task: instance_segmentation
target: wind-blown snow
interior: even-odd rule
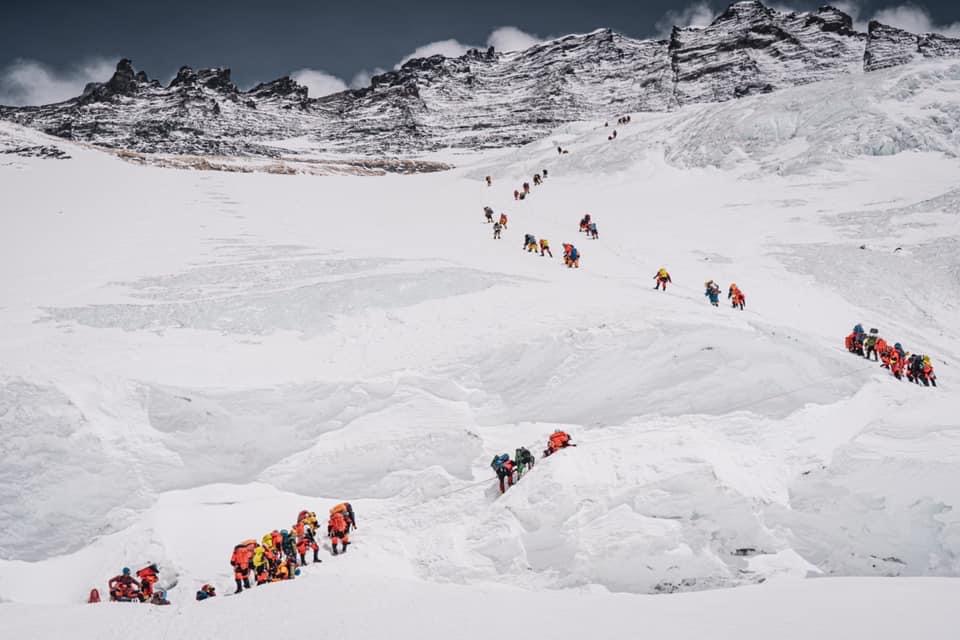
[[[145,638],[257,634],[275,613],[297,621],[320,600],[329,619],[358,638],[384,636],[383,618],[407,612],[394,626],[402,632],[429,604],[437,622],[425,634],[436,637],[485,601],[499,615],[568,610],[573,621],[542,627],[552,637],[573,637],[589,615],[594,634],[615,638],[643,625],[689,637],[754,616],[738,637],[901,637],[907,627],[922,637],[951,637],[955,579],[960,570],[960,437],[955,362],[960,355],[957,128],[959,65],[928,62],[717,105],[692,105],[670,114],[637,114],[612,143],[602,122],[574,123],[524,148],[456,157],[460,169],[438,174],[371,178],[181,171],[142,166],[8,124],[0,127],[3,148],[62,148],[68,160],[15,152],[0,155],[4,203],[0,243],[0,574],[0,617],[19,636],[107,637],[138,623]],[[235,542],[290,523],[302,507],[321,511],[343,498],[355,504],[361,525],[349,555],[306,570],[302,580],[196,606],[190,599],[204,581],[229,587],[229,553]],[[936,390],[908,384],[842,350],[842,337],[856,321],[933,358],[941,384]],[[73,606],[117,568],[158,561],[175,607]],[[570,430],[579,446],[543,461],[520,484],[499,498],[487,466],[492,455],[524,444],[537,452],[558,425]],[[574,240],[583,254],[580,270],[520,250],[526,232],[560,243]],[[748,310],[712,309],[701,293],[706,279],[741,285]],[[485,204],[511,215],[503,240],[494,241],[480,211]],[[514,187],[545,167],[551,175],[526,201],[513,201]],[[599,224],[599,241],[576,234],[577,219],[588,211]],[[664,265],[676,281],[667,293],[653,292],[651,276]],[[652,598],[648,594],[733,586],[743,589]],[[860,578],[799,581],[811,575]]]

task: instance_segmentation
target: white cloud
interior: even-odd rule
[[[523,51],[544,41],[538,36],[531,34],[525,32],[516,27],[510,26],[504,26],[496,29],[487,37],[487,46],[492,46],[498,51]]]
[[[935,25],[931,16],[925,8],[909,4],[885,8],[877,12],[873,18],[879,22],[915,33],[927,33],[932,32],[952,36],[960,36],[960,22],[946,25]]]
[[[308,95],[312,98],[317,98],[346,90],[348,86],[342,79],[326,72],[319,70],[304,68],[290,73],[291,78],[308,89]]]
[[[23,59],[18,59],[0,71],[0,104],[19,106],[49,104],[80,96],[86,84],[92,82],[104,82],[110,79],[115,69],[115,64],[104,59],[94,58],[65,70],[57,70],[39,61]]]
[[[659,37],[665,38],[669,37],[674,26],[683,27],[705,27],[712,23],[716,15],[707,2],[701,1],[690,5],[679,11],[669,11],[659,20],[655,24],[655,28]]]

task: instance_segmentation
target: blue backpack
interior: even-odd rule
[[[491,466],[495,471],[499,471],[505,462],[509,460],[509,454],[501,454],[494,457],[493,461],[491,462]]]

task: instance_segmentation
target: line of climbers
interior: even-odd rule
[[[318,555],[319,549],[316,539],[319,523],[315,512],[304,510],[299,513],[296,523],[290,529],[274,530],[263,535],[260,542],[253,539],[246,540],[235,546],[229,562],[234,570],[236,593],[251,588],[250,577],[252,573],[257,587],[267,583],[292,579],[301,574],[298,567],[307,565],[307,551],[313,551],[313,564],[322,562]],[[343,502],[331,508],[327,525],[327,535],[331,542],[332,555],[345,553],[349,542],[349,531],[357,528],[355,514],[349,502]],[[343,547],[338,550],[338,543]],[[198,599],[202,599],[198,591]]]
[[[515,189],[513,194],[515,200],[524,200],[531,192],[531,186],[529,182],[524,182],[520,189]],[[541,173],[534,174],[532,178],[533,184],[535,186],[540,186],[549,175],[547,169],[543,169]],[[493,183],[492,182],[488,182],[488,186]]]
[[[732,308],[738,308],[743,311],[745,307],[745,295],[738,287],[736,283],[732,283],[728,289],[728,298],[732,303]],[[721,291],[720,286],[712,280],[705,282],[705,295],[709,300],[714,307],[719,307],[719,298]]]
[[[861,324],[857,324],[845,339],[845,348],[850,352],[875,361],[881,362],[881,366],[891,371],[892,375],[900,381],[905,376],[907,380],[916,384],[936,387],[936,376],[929,356],[917,353],[911,354],[905,351],[899,341],[891,347],[885,339],[879,336],[878,328],[871,328],[868,335]]]
[[[490,465],[496,474],[498,480],[500,493],[503,494],[507,488],[511,487],[522,478],[523,474],[534,467],[536,460],[534,455],[525,447],[520,447],[515,450],[515,454],[512,461],[508,453],[499,454],[494,457]],[[572,443],[569,434],[559,429],[553,432],[548,440],[547,447],[544,451],[544,457],[550,456],[560,449],[576,445]]]
[[[146,602],[156,605],[170,605],[165,589],[155,589],[154,585],[159,581],[159,567],[152,562],[136,572],[136,578],[131,574],[131,570],[125,566],[119,574],[108,581],[108,590],[110,601],[117,602],[134,602],[141,603]],[[88,603],[99,603],[101,599],[99,589],[92,588],[88,598]]]

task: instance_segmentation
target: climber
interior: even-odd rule
[[[921,372],[923,377],[923,381],[925,386],[929,384],[936,388],[936,377],[933,370],[931,359],[926,354],[922,358],[922,368]]]
[[[728,290],[728,300],[732,300],[732,308],[740,308],[740,310],[744,310],[745,300],[745,296],[735,283],[732,283]]]
[[[558,155],[559,155],[563,153],[563,151],[561,146],[559,146],[557,147]]]
[[[661,284],[663,287],[663,291],[665,292],[667,287],[667,283],[672,283],[671,276],[665,268],[661,267],[655,275],[654,278],[656,281],[655,290],[660,288]]]
[[[534,467],[535,463],[535,458],[531,452],[525,447],[520,447],[515,450],[515,455],[514,459],[516,467],[517,477],[518,481],[522,477],[523,473]]]
[[[485,180],[488,187],[492,186],[492,177],[488,175],[488,176],[485,177]]]
[[[562,243],[563,251],[563,260],[565,265],[569,265],[569,259],[571,252],[573,248],[573,245],[568,243]]]
[[[294,535],[286,529],[282,529],[280,533],[282,537],[281,548],[286,558],[293,558],[295,563],[297,557],[296,554],[296,540]]]
[[[851,332],[845,339],[845,346],[849,352],[859,355],[864,355],[863,348],[863,333]]]
[[[546,179],[548,176],[548,171],[545,167],[542,171],[542,175],[543,179]]]
[[[315,512],[304,510],[298,515],[298,524],[302,523],[304,525],[315,530],[319,527],[319,522]]]
[[[331,512],[328,524],[327,531],[331,542],[331,546],[333,555],[338,555],[337,544],[342,542],[342,552],[345,553],[349,542],[349,534],[348,536],[349,525],[348,521],[343,512],[339,511]]]
[[[157,590],[152,596],[149,601],[150,604],[157,605],[171,605],[170,601],[167,599],[165,590]]]
[[[334,506],[330,511],[331,514],[338,512],[343,513],[348,525],[348,533],[351,528],[356,530],[357,528],[355,513],[350,502],[343,502]]]
[[[542,184],[542,180],[540,174],[534,174],[533,178],[533,182],[534,186],[538,186]]]
[[[876,344],[879,337],[877,328],[871,328],[870,333],[863,342],[864,350],[864,357],[869,360],[872,353],[874,361],[878,361],[878,355],[876,349]]]
[[[317,563],[321,562],[318,556],[319,547],[315,539],[315,535],[313,529],[306,527],[297,541],[297,550],[300,557],[300,565],[306,565],[306,553],[308,549],[313,551],[313,562]]]
[[[493,223],[494,210],[490,207],[486,205],[483,209],[487,223]]]
[[[570,435],[559,429],[553,432],[549,438],[547,448],[544,452],[544,456],[546,457],[551,455],[560,449],[575,445],[570,442]]]
[[[498,223],[494,223],[493,230],[493,239],[501,239],[501,233],[502,227],[501,223],[497,222]]]
[[[514,199],[517,200],[519,199],[520,193],[518,190],[514,190]]]
[[[710,280],[705,283],[706,290],[705,291],[705,297],[709,298],[711,304],[715,307],[719,307],[720,288],[714,281]]]
[[[265,547],[258,544],[254,550],[251,563],[256,584],[261,585],[267,581],[269,570],[269,559],[267,554],[273,554]]]
[[[139,581],[132,577],[129,568],[123,567],[121,574],[109,580],[108,587],[111,601],[125,602],[142,601]]]
[[[216,596],[215,587],[209,584],[204,584],[201,589],[196,592],[196,601],[202,601]]]
[[[598,239],[598,235],[597,224],[594,222],[590,222],[588,227],[589,235],[592,239]]]
[[[584,215],[580,222],[579,229],[580,232],[587,233],[589,230],[589,226],[591,222],[591,216],[589,213]]]
[[[273,541],[273,545],[274,553],[279,557],[283,551],[282,547],[283,543],[283,534],[279,531],[275,529],[271,533]]]
[[[543,256],[547,253],[552,259],[552,253],[550,249],[549,242],[546,238],[541,238],[539,241],[540,251],[540,255]]]
[[[905,362],[905,358],[901,355],[901,351],[894,347],[890,352],[889,357],[889,367],[893,376],[899,380],[902,380],[904,366]]]
[[[536,240],[532,234],[525,234],[524,238],[524,242],[523,249],[531,252],[531,246],[536,246]]]
[[[244,588],[250,589],[249,574],[252,562],[253,550],[257,543],[249,544],[253,541],[245,541],[235,546],[230,562],[234,569],[234,573],[236,588],[235,593],[241,593]]]
[[[273,573],[270,581],[273,582],[281,581],[291,579],[293,574],[290,568],[290,561],[287,560],[280,563]]]
[[[907,360],[906,371],[907,380],[916,384],[919,384],[923,366],[922,357],[920,354],[911,354]]]
[[[502,495],[508,487],[512,487],[514,482],[513,475],[513,463],[511,462],[508,454],[504,453],[495,456],[491,461],[490,466],[494,471],[498,479],[500,492]],[[505,486],[505,479],[507,482],[507,486]]]
[[[153,594],[153,585],[159,580],[159,569],[156,564],[152,563],[136,572],[136,575],[140,582],[141,586],[141,592],[144,599],[150,598]]]
[[[272,533],[268,533],[263,535],[261,542],[262,546],[267,550],[273,553],[277,553],[279,550],[275,547]]]
[[[883,337],[882,337],[877,340],[876,346],[876,350],[880,358],[881,366],[883,368],[889,369],[890,361],[890,355],[893,350]]]
[[[501,213],[499,218],[499,222],[505,230],[508,226],[508,218],[506,214],[505,213]]]
[[[524,182],[522,186],[523,192],[525,194],[529,194],[530,192],[530,184],[526,182]]]
[[[567,258],[567,268],[579,268],[580,253],[575,246],[571,245],[568,257]]]

